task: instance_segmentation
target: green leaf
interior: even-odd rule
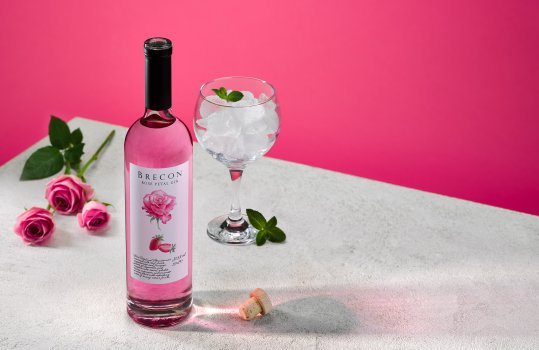
[[[277,243],[282,242],[286,239],[286,235],[285,234],[282,230],[277,227],[274,227],[266,231],[268,231],[268,238],[271,242],[275,242]]]
[[[74,146],[66,150],[64,154],[65,159],[74,167],[79,164],[80,164],[81,156],[84,154],[83,149],[85,144],[84,143],[80,143],[80,144]]]
[[[228,93],[226,88],[222,87],[218,88],[220,89],[212,89],[212,91],[214,91],[217,96],[226,101],[231,102],[236,102],[241,100],[244,96],[240,91],[232,91]]]
[[[59,149],[64,149],[68,147],[70,142],[71,134],[68,125],[62,120],[52,115],[49,124],[49,138],[52,145],[53,146]]]
[[[246,212],[250,222],[252,226],[259,230],[263,230],[266,226],[266,220],[263,215],[259,212],[252,209],[247,209]]]
[[[216,95],[222,99],[226,100],[227,98],[227,90],[223,87],[218,88],[220,89],[212,89],[216,94]]]
[[[256,242],[257,246],[261,246],[261,245],[265,244],[265,243],[267,239],[267,231],[263,230],[261,231],[259,231],[256,237]]]
[[[273,216],[267,223],[266,228],[272,228],[276,226],[277,224],[277,220],[275,216]]]
[[[20,180],[26,180],[41,179],[55,174],[62,170],[64,163],[64,159],[59,150],[51,146],[46,146],[35,151],[26,162],[21,175]]]
[[[72,132],[70,136],[70,140],[71,144],[76,145],[80,144],[81,143],[83,139],[83,135],[79,127]]]
[[[235,102],[239,101],[243,98],[244,94],[238,91],[232,91],[228,94],[227,99],[227,101],[231,102]]]

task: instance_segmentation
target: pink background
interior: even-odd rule
[[[539,215],[539,2],[535,1],[290,1],[97,1],[2,1],[0,5],[0,94],[4,118],[0,132],[0,164],[5,162],[45,135],[50,113],[68,120],[76,115],[129,126],[143,111],[143,40],[151,36],[167,36],[175,43],[173,62],[173,112],[190,124],[199,85],[212,78],[228,75],[244,75],[265,78],[277,87],[283,114],[283,131],[270,156]]]

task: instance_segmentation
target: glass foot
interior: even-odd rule
[[[230,245],[248,245],[254,243],[256,239],[257,230],[249,224],[247,217],[243,215],[241,219],[236,221],[228,219],[228,215],[222,215],[210,221],[208,225],[207,232],[208,236],[219,243]]]

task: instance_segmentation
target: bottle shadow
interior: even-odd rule
[[[236,333],[282,333],[307,334],[311,333],[322,334],[345,334],[354,331],[357,327],[358,322],[354,312],[340,301],[329,295],[310,295],[304,296],[286,291],[278,291],[267,289],[268,294],[278,296],[273,301],[273,310],[265,316],[259,316],[251,321],[242,320],[238,314],[238,308],[242,301],[248,297],[248,292],[242,291],[208,291],[198,292],[194,301],[194,307],[191,317],[183,324],[174,330],[181,331],[215,332]]]
[[[536,296],[531,293],[538,288],[536,282],[508,280],[501,283],[470,283],[455,280],[451,283],[426,286],[417,285],[346,287],[311,289],[266,289],[273,303],[273,310],[265,316],[258,316],[254,321],[243,321],[238,314],[239,305],[248,297],[248,290],[215,291],[199,291],[195,293],[194,307],[189,319],[171,331],[187,331],[233,333],[342,335],[347,334],[361,335],[444,336],[450,335],[481,336],[536,336],[539,323],[539,304]]]

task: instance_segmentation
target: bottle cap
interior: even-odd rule
[[[172,52],[172,43],[169,39],[161,37],[148,38],[144,43],[144,51],[146,57],[162,57],[171,56]]]
[[[148,39],[144,42],[145,62],[145,104],[146,108],[154,110],[163,110],[171,108],[171,65],[172,43],[169,39],[158,37]]]

